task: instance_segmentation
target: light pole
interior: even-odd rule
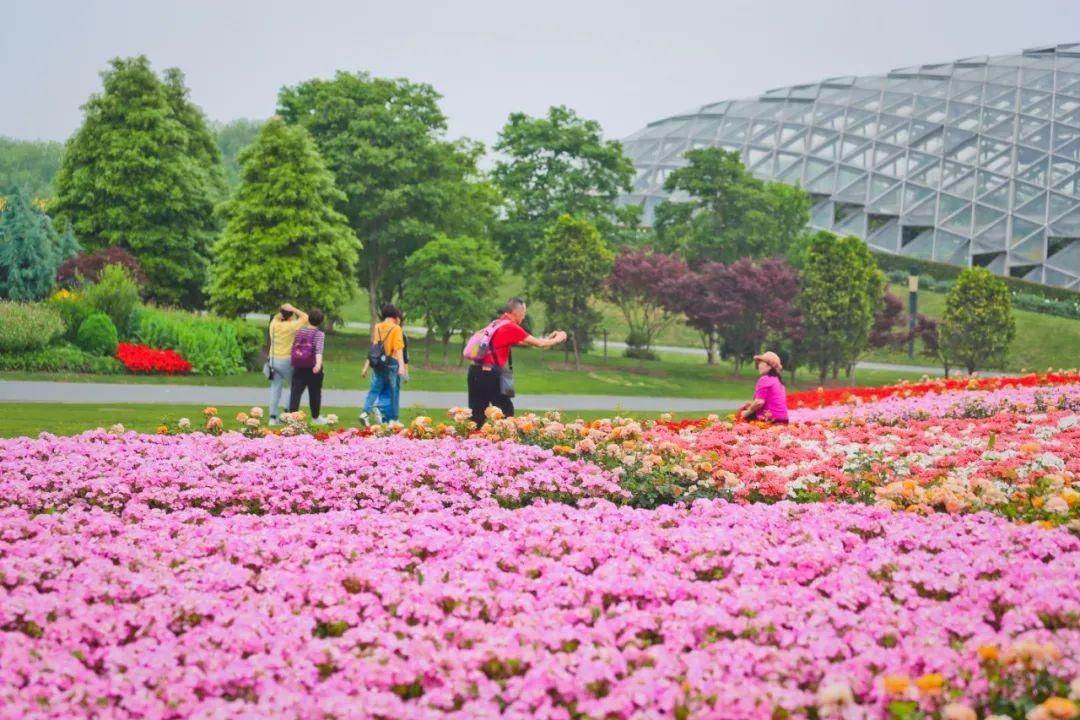
[[[909,345],[908,350],[909,358],[914,358],[914,353],[917,307],[918,279],[918,269],[913,266],[909,272],[908,282],[909,296]]]

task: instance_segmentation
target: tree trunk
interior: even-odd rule
[[[718,343],[717,334],[714,332],[710,332],[708,338],[708,350],[707,348],[708,358],[707,363],[710,365],[714,365],[718,364]]]
[[[425,363],[430,365],[430,352],[432,343],[432,339],[429,332],[425,339]]]
[[[574,358],[575,368],[576,371],[580,371],[580,356],[577,338],[577,332],[573,331],[571,335],[572,346]]]
[[[379,308],[377,294],[377,290],[380,277],[374,263],[369,270],[368,285],[369,297],[370,331],[374,335],[376,325],[378,321],[379,313]]]
[[[451,335],[449,333],[445,333],[442,340],[443,360],[443,365],[447,367],[449,363],[448,348]]]

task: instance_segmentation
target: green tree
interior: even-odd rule
[[[963,269],[946,296],[946,308],[939,327],[940,351],[947,363],[963,365],[969,374],[980,368],[1003,365],[1007,349],[1016,335],[1016,323],[1012,312],[1010,291],[1003,281],[984,268]]]
[[[54,195],[53,180],[60,166],[63,149],[62,143],[23,141],[0,137],[0,194],[5,193],[8,188],[23,187],[33,197],[50,198]]]
[[[657,207],[654,226],[659,250],[683,254],[692,264],[710,261],[729,263],[744,257],[764,257],[783,254],[799,240],[809,220],[810,197],[801,189],[780,183],[765,183],[752,176],[744,166],[739,153],[716,148],[706,148],[686,152],[687,165],[675,170],[668,176],[664,186],[669,193],[681,192],[690,196],[686,202],[666,201]]]
[[[176,118],[182,123],[187,132],[185,152],[196,160],[201,172],[205,174],[204,182],[209,188],[214,202],[220,202],[226,198],[226,184],[221,152],[217,143],[217,137],[211,128],[202,109],[190,101],[190,93],[186,86],[184,73],[179,68],[168,68],[163,73],[163,80],[170,105]]]
[[[53,285],[57,267],[60,261],[58,255],[59,239],[48,218],[32,204],[24,191],[17,190],[9,197],[3,210],[0,214],[0,297],[13,300],[32,301],[40,300],[47,296]]]
[[[405,268],[408,279],[404,294],[406,306],[423,317],[430,331],[442,341],[444,365],[448,360],[449,342],[454,333],[460,331],[465,333],[476,328],[486,321],[497,301],[495,297],[502,270],[493,248],[488,241],[480,241],[467,237],[439,237],[409,256]]]
[[[602,290],[604,281],[612,268],[615,257],[591,221],[563,214],[546,232],[535,266],[537,298],[545,304],[548,325],[566,327],[570,332],[576,367],[580,367],[580,353],[588,348],[601,317],[592,301]]]
[[[75,235],[72,226],[70,222],[66,222],[64,232],[58,237],[57,252],[58,261],[61,263],[76,256],[82,251],[82,247]]]
[[[70,221],[85,247],[94,250],[114,245],[128,250],[138,259],[149,280],[148,296],[161,303],[199,308],[207,273],[209,245],[217,229],[212,203],[219,192],[209,165],[214,162],[205,145],[205,139],[193,136],[193,112],[177,99],[179,76],[170,73],[166,82],[153,72],[145,55],[135,58],[115,59],[102,75],[104,91],[91,97],[84,107],[84,123],[67,144],[57,182],[57,214],[63,220]]]
[[[837,237],[827,232],[817,232],[807,245],[803,270],[801,300],[805,321],[805,335],[798,352],[805,363],[818,369],[820,381],[824,381],[830,370],[835,375],[839,369],[849,369],[868,346],[874,319],[884,291],[884,277],[865,242],[855,236]]]
[[[306,308],[319,307],[332,315],[354,294],[356,265],[361,244],[343,216],[334,209],[334,204],[343,200],[310,135],[302,127],[290,126],[278,118],[264,124],[255,143],[241,152],[242,181],[234,196],[219,207],[219,215],[226,221],[224,233],[213,247],[213,262],[209,292],[211,308],[220,313],[230,315],[276,307],[287,298]]]
[[[508,267],[521,274],[528,274],[548,230],[562,214],[588,219],[612,246],[622,246],[637,226],[638,206],[618,207],[614,202],[619,195],[630,190],[634,170],[619,141],[603,141],[600,123],[579,117],[571,108],[558,106],[550,108],[546,116],[535,118],[522,113],[511,114],[494,148],[506,158],[495,165],[494,178],[507,203],[505,218],[496,227],[496,237]]]
[[[374,78],[365,73],[339,73],[331,80],[314,79],[280,91],[278,112],[290,123],[302,125],[311,133],[345,197],[337,206],[365,247],[359,269],[362,284],[368,288],[371,319],[376,318],[380,304],[400,293],[405,283],[404,266],[406,258],[439,235],[487,238],[495,218],[495,195],[479,176],[477,162],[483,153],[483,146],[467,141],[445,141],[446,119],[438,105],[439,96],[431,86],[402,79]]]
[[[214,128],[224,167],[226,187],[229,194],[234,193],[239,186],[241,178],[241,170],[238,156],[242,149],[255,142],[263,121],[244,119],[239,119],[225,124],[215,124]]]

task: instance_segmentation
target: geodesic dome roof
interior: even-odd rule
[[[985,266],[996,273],[1080,290],[1080,43],[1029,49],[1018,55],[967,58],[951,62],[898,69],[881,76],[835,78],[772,90],[754,99],[718,102],[652,123],[623,142],[637,170],[632,193],[622,201],[643,204],[648,222],[656,205],[667,197],[662,186],[671,170],[685,164],[684,153],[690,149],[715,146],[740,152],[749,170],[760,178],[800,184],[813,196],[812,226],[864,238],[872,247],[897,254],[965,266]]]

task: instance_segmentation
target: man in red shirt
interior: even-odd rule
[[[479,429],[485,422],[485,411],[489,405],[496,405],[507,417],[514,416],[514,407],[510,396],[504,393],[501,381],[501,375],[512,375],[511,348],[516,345],[545,349],[566,341],[566,332],[556,331],[543,338],[538,338],[529,334],[521,325],[527,311],[525,300],[516,297],[508,301],[499,325],[491,337],[489,354],[481,361],[472,363],[468,372],[468,391],[469,405],[474,423]]]

